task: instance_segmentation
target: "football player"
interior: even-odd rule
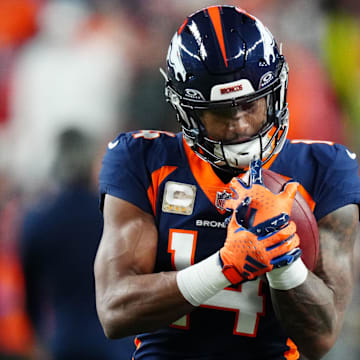
[[[97,311],[105,333],[111,339],[138,333],[134,359],[243,359],[298,359],[302,356],[318,360],[333,346],[340,332],[353,287],[353,245],[358,232],[360,193],[360,185],[356,156],[344,146],[328,142],[286,140],[289,123],[289,114],[286,100],[288,69],[284,56],[268,29],[255,17],[238,8],[227,6],[213,6],[201,10],[189,16],[172,38],[167,57],[167,69],[164,73],[166,98],[175,110],[182,131],[178,134],[161,131],[138,131],[121,134],[109,143],[100,175],[101,204],[105,225],[95,264]],[[295,224],[288,219],[297,187],[302,188],[318,222],[320,249],[316,266],[309,268],[301,257],[300,243]],[[292,179],[282,193],[275,195],[263,185],[261,168],[266,168]]]

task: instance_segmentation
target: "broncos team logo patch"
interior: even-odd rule
[[[196,193],[196,186],[188,184],[181,183],[170,181],[168,181],[165,185],[162,207],[163,212],[185,215],[190,215],[193,213],[193,209],[195,201]]]

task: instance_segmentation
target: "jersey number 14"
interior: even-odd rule
[[[265,307],[265,299],[261,292],[261,280],[257,279],[243,284],[237,289],[231,288],[226,288],[215,295],[200,306],[224,311],[232,311],[236,314],[233,332],[236,335],[255,337],[260,316],[264,315]],[[168,252],[172,254],[172,263],[174,270],[180,270],[194,264],[194,256],[196,248],[197,238],[197,231],[184,230],[180,229],[170,229],[168,248]],[[189,314],[179,319],[171,325],[175,327],[185,329],[189,329]]]

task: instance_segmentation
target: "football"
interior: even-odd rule
[[[317,261],[319,249],[319,235],[317,222],[308,204],[299,191],[297,191],[291,212],[290,219],[296,223],[297,229],[297,233],[300,239],[300,247],[302,251],[302,259],[306,265],[310,270],[314,270]],[[279,174],[267,169],[263,169],[263,180],[266,187],[274,193],[278,193],[283,190],[283,186],[288,180]]]

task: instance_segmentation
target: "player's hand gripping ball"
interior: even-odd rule
[[[291,211],[290,219],[296,223],[296,232],[300,239],[300,248],[302,251],[302,259],[305,264],[310,270],[314,270],[317,263],[319,251],[319,233],[317,221],[311,209],[307,200],[302,195],[298,187],[298,191],[296,192]],[[266,187],[276,194],[282,191],[288,180],[279,174],[267,169],[263,169],[263,179]]]
[[[301,255],[301,250],[298,248],[300,241],[296,231],[296,225],[289,218],[298,183],[288,183],[283,192],[277,195],[273,193],[263,185],[260,160],[256,160],[251,163],[250,170],[250,185],[246,186],[240,179],[234,178],[231,183],[235,198],[226,201],[225,207],[234,211],[228,226],[227,236],[224,246],[220,251],[220,257],[223,263],[223,271],[228,280],[233,284],[253,279],[270,271],[275,267],[279,267],[292,262]],[[249,212],[250,203],[251,207]]]
[[[250,197],[251,201],[251,206],[254,210],[250,212],[248,222],[252,223],[256,225],[272,217],[285,213],[290,216],[294,199],[299,185],[297,182],[288,182],[282,192],[275,194],[264,185],[263,176],[263,171],[261,165],[261,160],[253,160],[250,165],[250,174],[249,185],[246,185],[240,178],[234,177],[231,181],[230,186],[235,196],[231,199],[226,200],[225,207],[230,210],[236,210],[238,207],[246,197]]]

